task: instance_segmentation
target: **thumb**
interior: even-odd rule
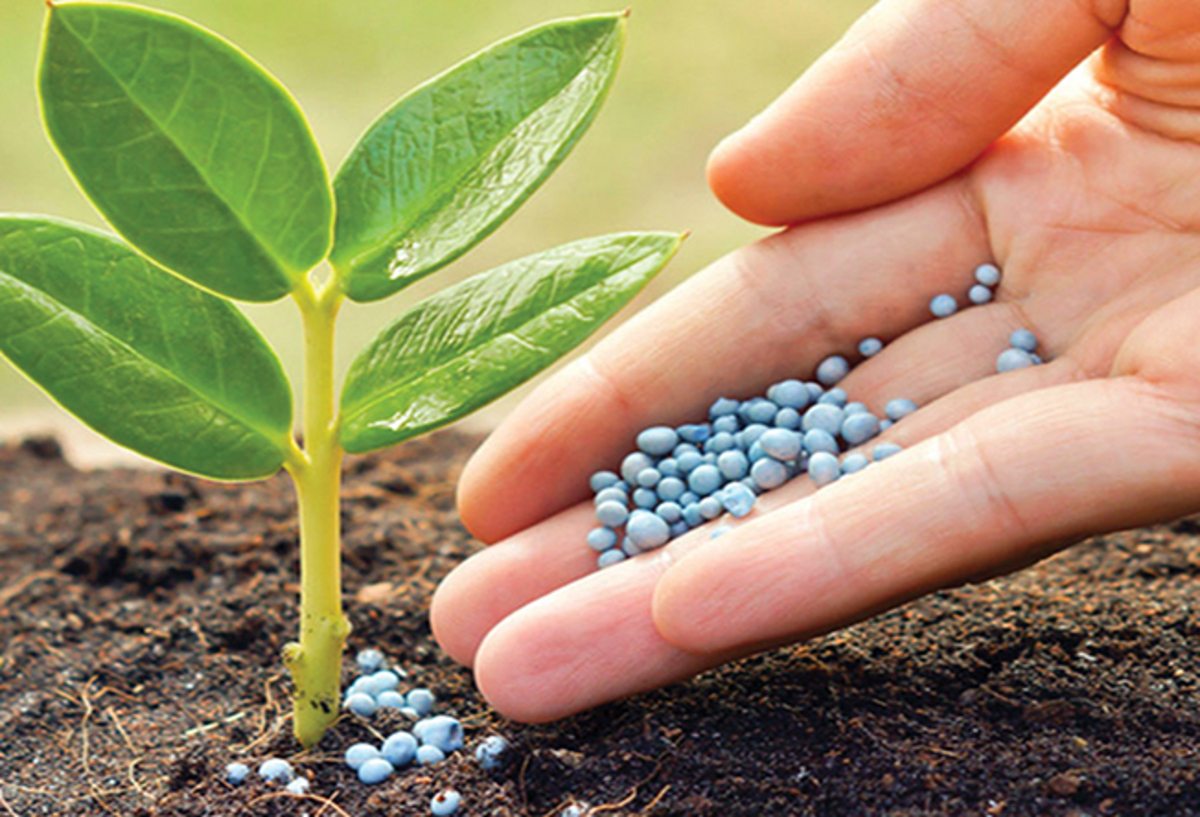
[[[1123,0],[884,0],[863,18],[771,106],[717,148],[709,163],[709,181],[716,195],[738,215],[760,224],[781,225],[882,203],[938,182],[971,162],[1030,109],[1076,65],[1108,40],[1126,12]]]

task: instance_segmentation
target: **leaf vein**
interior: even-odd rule
[[[131,89],[117,77],[113,70],[91,45],[89,41],[82,39],[74,29],[66,26],[97,63],[102,67],[112,81],[123,90],[142,115],[162,133],[164,139],[192,168],[204,181],[211,181],[207,176],[206,172],[208,165],[201,165],[169,135],[166,123],[160,121],[131,93]],[[278,265],[282,264],[273,251],[262,243],[256,231],[250,228],[243,216],[219,190],[210,186],[212,198],[224,208],[240,226],[253,243],[270,259]],[[218,119],[218,129],[222,126],[225,116]],[[222,95],[222,106],[224,109],[224,99]]]
[[[440,355],[428,355],[434,359],[415,368],[420,369],[420,373],[390,381],[388,386],[352,408],[347,414],[353,416],[363,416],[371,409],[405,390],[413,383],[428,379],[472,354],[517,333],[549,311],[560,308],[585,294],[591,289],[627,271],[637,264],[657,254],[644,251],[623,265],[614,262],[602,281],[586,286],[557,302],[543,302],[540,313],[504,330],[499,329],[500,319],[493,320],[489,326],[496,328],[494,333],[481,331],[469,342],[443,348]],[[624,245],[620,247],[615,258],[620,259],[629,255],[643,242],[634,241],[632,246]],[[397,339],[402,348],[407,338]],[[528,345],[526,339],[517,339],[521,344]],[[423,334],[417,329],[412,333],[419,336]],[[460,304],[451,304],[450,308],[459,308]],[[512,313],[512,309],[506,306],[505,311]]]
[[[42,301],[39,305],[42,309],[55,311],[57,316],[67,317],[85,323],[92,336],[82,334],[70,342],[58,345],[43,352],[29,368],[37,367],[46,354],[53,351],[58,352],[99,338],[105,346],[108,354],[119,353],[130,359],[120,365],[147,365],[165,380],[170,381],[185,392],[195,395],[196,399],[206,403],[236,423],[262,436],[266,441],[282,450],[285,446],[273,430],[262,427],[244,416],[235,408],[226,405],[217,398],[206,393],[185,380],[176,372],[172,371],[135,348],[86,316],[79,313],[41,290],[26,283],[20,279],[0,271],[0,285],[7,279],[14,282],[26,298],[35,302]]]

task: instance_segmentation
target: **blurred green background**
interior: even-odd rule
[[[556,174],[498,233],[450,269],[384,302],[366,307],[349,304],[342,314],[338,361],[343,372],[357,350],[406,305],[449,283],[502,262],[584,236],[633,229],[691,230],[682,253],[625,315],[663,293],[723,253],[766,233],[726,213],[706,189],[703,168],[710,148],[765,106],[872,4],[867,0],[705,0],[633,0],[627,51],[616,85],[595,125]],[[288,86],[306,112],[333,171],[369,123],[407,89],[497,39],[551,18],[620,8],[620,0],[442,0],[418,2],[395,0],[161,0],[156,7],[186,16],[236,42]],[[33,88],[44,11],[43,0],[0,0],[0,212],[46,213],[98,225],[102,223],[68,177],[43,135]],[[66,428],[71,439],[84,439],[59,410],[6,364],[0,361],[0,436],[38,428]],[[290,300],[246,310],[273,344],[296,381],[301,357],[298,322]],[[475,427],[495,422],[516,399],[510,396],[474,421]],[[113,454],[102,447],[80,457],[102,461]]]

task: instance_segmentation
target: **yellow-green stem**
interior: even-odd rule
[[[300,641],[286,646],[284,660],[292,675],[294,690],[294,734],[306,748],[315,744],[335,720],[339,710],[341,656],[350,627],[341,606],[340,482],[343,454],[338,439],[333,360],[335,319],[343,296],[336,286],[315,287],[306,284],[294,293],[303,318],[305,341],[303,410],[304,450],[296,452],[288,466],[297,490],[300,520],[301,584]]]

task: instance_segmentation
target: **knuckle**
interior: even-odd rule
[[[937,455],[943,465],[950,484],[950,493],[969,510],[959,518],[975,518],[981,531],[993,537],[1000,531],[1024,540],[1031,534],[1030,526],[1021,511],[1008,484],[1009,476],[998,467],[996,454],[980,437],[968,422],[955,427],[935,440]]]

